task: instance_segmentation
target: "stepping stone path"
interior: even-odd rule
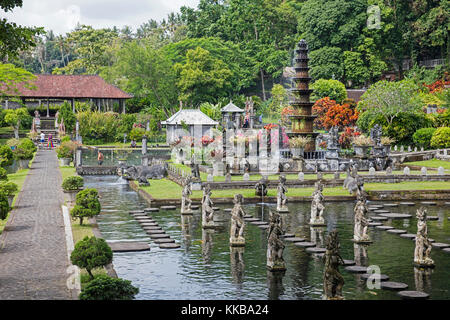
[[[387,217],[379,216],[375,216],[370,218],[373,220],[382,221],[387,221],[388,219]]]
[[[169,238],[171,237],[167,234],[149,234],[149,237],[152,239],[156,239]]]
[[[437,203],[436,202],[428,201],[424,201],[420,202],[421,204],[426,205],[436,205]]]
[[[401,202],[398,204],[402,205],[409,206],[413,206],[416,204],[413,202]]]
[[[374,227],[384,225],[380,222],[371,222],[367,225],[370,227]]]
[[[376,226],[377,229],[384,230],[388,230],[393,229],[395,228],[391,226],[387,226],[383,225],[381,226]]]
[[[264,221],[250,221],[251,224],[256,225],[265,225],[268,223]]]
[[[450,202],[444,202],[445,205],[450,205]]]
[[[450,253],[450,248],[445,248],[441,250],[444,252],[449,253]]]
[[[296,236],[294,234],[286,233],[280,237],[285,238],[291,238]]]
[[[344,268],[347,271],[354,273],[367,273],[367,267],[361,266],[348,266]]]
[[[439,219],[439,217],[437,216],[427,216],[427,220],[434,221]]]
[[[416,291],[401,291],[397,293],[399,294],[398,295],[404,299],[416,299],[414,300],[423,299],[428,299],[430,295],[424,292]]]
[[[142,228],[146,231],[149,230],[161,230],[162,232],[162,228],[158,226],[146,226]]]
[[[148,243],[142,242],[128,242],[124,241],[126,242],[108,242],[108,244],[114,253],[115,252],[125,252],[144,251],[149,251],[150,247]]]
[[[306,242],[306,241],[304,242],[294,242],[294,245],[301,247],[307,248],[308,247],[315,247],[316,245],[317,244],[310,242]]]
[[[395,213],[384,213],[379,215],[390,219],[407,219],[412,217],[413,216],[409,214]]]
[[[156,239],[152,241],[155,241],[153,242],[157,244],[168,243],[174,243],[175,241],[174,239],[168,238],[164,238],[162,239]]]
[[[403,234],[407,232],[406,230],[396,229],[391,229],[386,231],[389,233],[398,234]]]
[[[258,225],[259,228],[264,229],[268,229],[269,228],[269,224],[265,224],[263,225]]]
[[[161,229],[143,229],[145,230],[147,234],[152,235],[161,234],[165,234],[165,231]]]
[[[306,252],[313,253],[318,253],[316,254],[325,253],[326,251],[326,249],[324,248],[315,247],[311,247],[306,249]]]
[[[377,275],[368,273],[364,274],[362,274],[361,277],[363,279],[369,279],[369,277],[372,277],[372,279],[377,279],[374,277],[379,276],[379,280],[382,281],[387,281],[389,280],[389,276],[382,274]]]
[[[133,211],[129,211],[129,214],[144,213],[144,210],[135,210]]]
[[[135,217],[144,216],[146,217],[148,215],[145,213],[132,213],[131,215]]]
[[[384,204],[384,207],[398,207],[398,204],[394,203],[390,203],[388,204]]]
[[[395,290],[403,290],[408,288],[408,285],[404,283],[398,282],[387,281],[383,281],[380,285],[382,289]]]
[[[415,239],[416,235],[415,234],[405,233],[404,234],[400,234],[400,237],[408,239]]]
[[[388,210],[374,210],[375,213],[382,214],[390,213],[390,211]]]
[[[222,211],[226,212],[231,212],[232,210],[232,208],[227,208]]]
[[[191,209],[195,210],[199,209],[200,206],[198,205],[191,205]]]
[[[165,206],[161,206],[160,209],[163,210],[175,210],[176,208],[176,206],[172,205],[169,205]]]
[[[220,208],[218,207],[212,207],[213,210],[216,211],[220,210]]]
[[[149,227],[158,226],[158,223],[154,222],[139,222],[141,223],[141,227],[146,228],[144,227]]]
[[[244,218],[245,221],[252,222],[260,221],[260,219],[256,218]]]
[[[353,260],[349,260],[343,259],[344,265],[345,266],[352,266],[356,264],[357,263]]]
[[[176,243],[161,243],[160,245],[159,243],[159,248],[164,249],[173,249],[180,248],[180,245]]]
[[[159,208],[145,208],[144,211],[147,212],[158,212],[159,210]]]
[[[433,244],[432,242],[432,247],[434,247],[442,249],[446,248],[450,248],[450,245],[445,243],[434,242]]]
[[[290,238],[285,238],[284,241],[289,242],[295,242],[293,243],[300,242],[304,242],[305,240],[304,238],[296,237],[288,237]]]

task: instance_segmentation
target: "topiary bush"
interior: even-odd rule
[[[436,128],[423,128],[416,131],[413,136],[413,141],[416,146],[422,147],[425,149],[430,149],[431,138],[436,130]]]
[[[1,146],[0,147],[0,167],[5,167],[10,166],[13,162],[13,153],[11,149],[8,145],[3,145]]]
[[[131,281],[118,278],[114,278],[104,275],[100,275],[93,280],[89,282],[79,295],[79,300],[134,300],[135,295],[139,293],[139,289],[131,285]]]
[[[0,180],[6,181],[8,180],[7,173],[5,169],[0,167]]]
[[[16,183],[10,182],[3,182],[1,183],[0,184],[0,193],[2,193],[6,195],[7,196],[11,196],[18,192],[18,186]]]
[[[95,189],[86,189],[79,192],[76,196],[76,203],[74,207],[71,211],[71,215],[73,219],[80,218],[80,225],[82,225],[84,218],[94,217],[100,213],[101,207],[100,203],[98,199],[98,191]]]
[[[20,139],[20,141],[16,148],[14,149],[13,153],[15,158],[19,160],[27,160],[32,159],[34,153],[37,149],[35,145],[31,139],[25,138],[24,139]]]
[[[311,96],[312,102],[325,97],[329,97],[330,99],[335,101],[339,104],[343,102],[347,97],[347,92],[344,84],[337,80],[329,79],[331,80],[323,79],[319,79],[312,84],[310,88],[314,90]]]
[[[112,262],[113,254],[111,249],[104,239],[100,238],[96,238],[95,236],[90,237],[86,236],[83,240],[78,241],[75,246],[70,258],[72,263],[78,267],[86,269],[91,279],[95,279],[92,273],[92,269],[105,266]]]
[[[56,148],[57,157],[60,159],[63,158],[73,158],[73,155],[77,147],[77,145],[75,142],[68,140],[70,141],[66,141],[62,142],[60,146]]]
[[[431,148],[435,149],[444,148],[450,148],[450,127],[441,127],[437,129],[436,130],[431,138],[431,142],[430,144]]]
[[[64,191],[79,190],[83,188],[84,184],[84,180],[82,177],[78,176],[69,176],[63,180],[62,187]]]
[[[8,198],[6,194],[2,192],[0,192],[0,219],[3,220],[6,218],[10,209],[8,201]]]

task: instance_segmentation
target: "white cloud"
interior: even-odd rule
[[[43,27],[47,30],[52,30],[57,34],[64,34],[71,31],[78,23],[83,24],[90,25],[95,28],[110,27],[116,26],[120,28],[127,25],[135,29],[143,23],[151,19],[159,21],[166,17],[170,12],[179,12],[181,6],[197,7],[199,0],[129,0],[125,1],[121,0],[25,0],[21,8],[16,8],[11,12],[6,13],[0,10],[0,17],[5,17],[10,21],[23,26],[34,26]]]

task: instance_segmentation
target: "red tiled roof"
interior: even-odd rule
[[[354,102],[358,102],[363,94],[365,93],[366,89],[347,89],[347,95],[349,99],[352,99],[356,101]]]
[[[128,99],[133,97],[131,95],[106,82],[100,76],[94,75],[59,75],[37,74],[34,83],[36,90],[31,90],[18,85],[19,96],[25,98],[99,98],[122,99]]]

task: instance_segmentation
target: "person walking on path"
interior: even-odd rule
[[[98,165],[101,166],[103,162],[104,158],[104,157],[100,150],[98,150]]]
[[[40,138],[41,145],[42,149],[44,147],[45,139],[45,134],[42,132],[41,131]]]
[[[53,149],[54,145],[53,144],[53,138],[51,132],[48,137],[48,148]]]

